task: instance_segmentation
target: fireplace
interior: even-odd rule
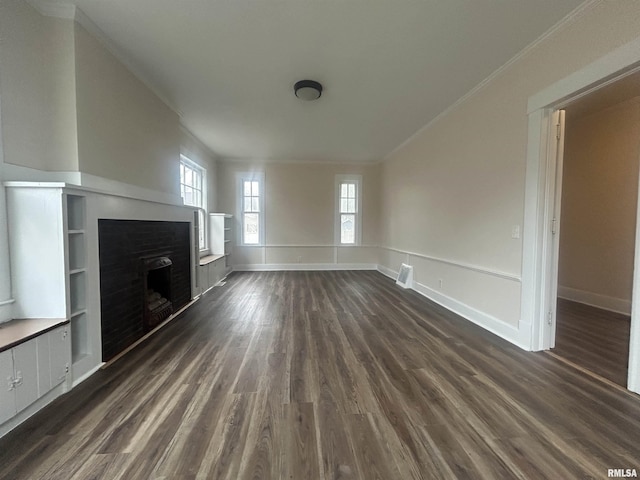
[[[143,278],[143,308],[144,328],[145,332],[151,331],[155,327],[170,316],[173,311],[171,296],[171,273],[172,263],[171,259],[166,256],[158,256],[150,258],[141,258],[142,267],[141,271]]]
[[[102,360],[107,361],[117,355],[191,300],[191,268],[192,242],[190,222],[120,220],[98,219],[99,242]]]

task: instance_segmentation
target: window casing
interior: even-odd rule
[[[184,205],[195,207],[198,209],[198,237],[199,249],[201,252],[207,250],[206,222],[206,170],[190,160],[185,156],[181,154],[180,169],[180,190]]]
[[[336,178],[336,244],[341,245],[361,245],[361,176],[357,175],[338,175]]]
[[[264,245],[264,234],[265,230],[264,217],[264,174],[261,172],[251,172],[238,174],[238,198],[240,229],[241,232],[240,239],[242,245],[251,246],[259,246]]]

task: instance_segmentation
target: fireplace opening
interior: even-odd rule
[[[160,256],[156,257],[142,259],[142,272],[144,280],[143,298],[144,326],[145,332],[148,332],[170,316],[173,312],[173,308],[171,298],[171,273],[172,263],[171,259],[165,256]]]

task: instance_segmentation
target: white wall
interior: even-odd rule
[[[428,294],[466,311],[469,317],[519,343],[520,309],[522,249],[525,179],[525,169],[528,133],[527,103],[530,96],[592,62],[616,48],[640,37],[640,1],[621,0],[614,2],[597,2],[529,49],[477,90],[426,127],[386,159],[382,167],[382,245],[399,251],[417,254],[408,258],[425,258],[429,264],[416,265],[416,277]],[[383,265],[396,270],[400,258],[383,259]],[[520,228],[520,238],[511,238],[515,226]]]
[[[314,163],[223,161],[218,164],[219,209],[237,216],[236,193],[236,173],[257,170],[265,173],[265,247],[235,247],[232,259],[234,265],[251,266],[266,265],[293,265],[365,264],[372,265],[377,263],[377,252],[379,221],[379,165],[344,165],[321,163]],[[362,238],[360,247],[335,247],[335,177],[340,174],[351,174],[362,175]],[[236,217],[237,229],[239,224]]]
[[[78,170],[74,62],[74,34],[72,21],[42,16],[24,1],[10,0],[0,2],[0,94],[2,102],[4,162],[47,171]]]
[[[13,316],[13,309],[10,273],[10,261],[8,243],[7,211],[6,206],[6,193],[3,184],[4,179],[3,176],[3,157],[4,145],[2,139],[2,109],[0,105],[0,323],[10,320]]]
[[[215,160],[198,141],[182,132],[178,115],[121,63],[107,48],[82,26],[74,21],[44,16],[23,0],[2,0],[0,5],[0,143],[2,154],[0,161],[0,180],[60,181],[92,188],[122,196],[173,204],[181,204],[179,185],[179,162],[181,145],[197,153],[195,161],[206,163],[210,186],[215,185]],[[11,297],[7,241],[6,211],[4,193],[0,186],[0,321],[12,318],[10,305],[1,305]],[[209,208],[215,209],[215,193],[209,196]]]
[[[122,64],[97,40],[80,25],[75,22],[75,50],[79,169],[83,172],[164,192],[179,194],[179,164],[180,134],[179,117]]]

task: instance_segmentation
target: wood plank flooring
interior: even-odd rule
[[[627,385],[630,328],[630,316],[620,314],[559,298],[557,312],[556,346],[552,352],[623,387]]]
[[[224,286],[217,287],[154,337],[49,406],[0,441],[0,479],[292,479],[296,480],[363,479],[552,479],[607,478],[607,468],[640,468],[640,397],[610,387],[543,353],[527,353],[437,306],[413,292],[403,290],[378,272],[270,272],[232,274]]]

